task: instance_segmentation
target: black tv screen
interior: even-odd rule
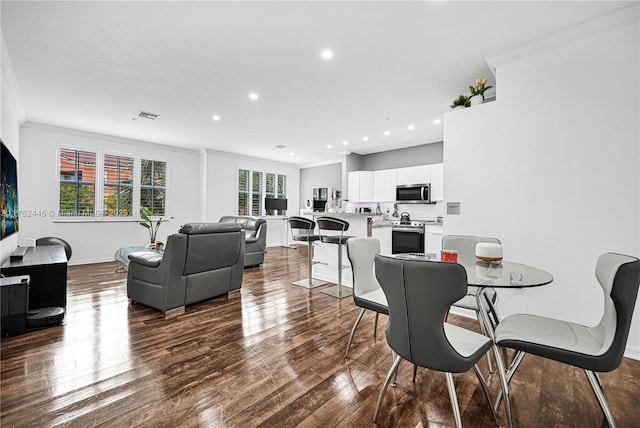
[[[0,156],[0,174],[1,178],[0,185],[1,186],[0,197],[1,232],[0,240],[18,231],[19,224],[18,219],[18,200],[17,177],[17,164],[16,160],[4,144],[0,138],[1,151]]]
[[[283,198],[271,198],[267,197],[266,199],[265,197],[265,209],[268,210],[276,210],[283,211],[287,210],[287,199]]]

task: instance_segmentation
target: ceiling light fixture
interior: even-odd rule
[[[440,119],[436,119],[432,122],[436,125],[437,125],[441,123],[441,120]]]
[[[213,115],[212,118],[214,121],[218,121],[222,118],[218,115]]]
[[[328,149],[331,149],[332,147],[333,146],[329,144],[325,147]]]
[[[386,136],[389,136],[391,134],[390,131],[389,132],[388,130],[384,132],[385,137]]]
[[[332,58],[333,57],[333,53],[331,50],[327,49],[322,51],[321,55],[323,59],[328,60]]]
[[[290,152],[290,156],[294,156],[294,152]]]
[[[365,136],[361,139],[364,141],[368,141],[369,138],[366,136]]]
[[[257,100],[259,97],[257,93],[250,93],[249,96],[250,99],[253,100]]]
[[[415,128],[416,127],[412,124],[411,124],[409,125],[408,126],[408,130],[414,130]]]
[[[349,142],[345,140],[345,142],[344,140],[342,144],[344,145],[348,145],[349,143]]]

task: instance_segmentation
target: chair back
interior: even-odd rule
[[[349,230],[349,222],[341,219],[332,217],[324,216],[325,217],[320,217],[316,219],[317,224],[320,231],[324,230],[339,231],[343,232]]]
[[[288,219],[291,236],[293,240],[303,240],[305,237],[313,235],[316,225],[315,221],[304,217],[291,216]]]
[[[444,235],[442,242],[442,249],[451,250],[456,250],[458,254],[458,260],[461,261],[465,260],[470,261],[475,261],[475,251],[477,243],[491,243],[502,244],[498,238],[463,235]]]
[[[604,253],[597,259],[595,274],[604,292],[604,310],[602,319],[597,326],[591,328],[595,337],[601,337],[602,346],[599,352],[594,353],[600,359],[597,371],[611,371],[619,366],[623,356],[627,341],[636,300],[640,283],[640,260],[634,257],[615,253]]]
[[[386,329],[386,335],[389,346],[404,359],[423,367],[446,372],[457,372],[466,371],[469,367],[469,360],[458,353],[452,346],[445,335],[444,320],[451,305],[463,297],[467,290],[467,278],[465,269],[457,263],[445,263],[430,261],[402,260],[391,256],[375,255],[375,273],[388,301],[389,315],[389,322]]]
[[[361,296],[365,293],[381,288],[375,276],[374,269],[374,256],[380,253],[380,242],[377,238],[367,237],[350,238],[347,242],[347,255],[351,264],[353,279],[353,293],[354,299]]]
[[[244,257],[244,235],[239,224],[231,223],[190,223],[181,227],[178,235],[186,235],[186,253],[184,257],[184,264],[183,275],[190,275],[236,265],[239,257]],[[165,252],[171,251],[171,235]]]
[[[67,260],[70,260],[72,253],[72,249],[69,243],[61,238],[55,237],[44,237],[36,240],[36,246],[53,245],[63,245],[65,249],[65,253]]]

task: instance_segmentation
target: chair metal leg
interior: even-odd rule
[[[476,364],[473,368],[476,375],[485,394],[487,401],[492,412],[492,418],[497,424],[498,422],[496,413],[493,407],[493,404],[490,395],[489,391],[488,386],[485,379]]]
[[[293,284],[299,286],[310,289],[326,284],[326,281],[323,281],[313,278],[313,245],[312,241],[308,241],[308,277],[305,279],[293,282]]]
[[[376,407],[373,418],[374,424],[377,420],[377,417],[385,394],[388,386],[391,379],[397,372],[400,363],[402,359],[401,357],[396,355],[391,367],[385,379],[377,401]]]
[[[419,367],[415,364],[414,363],[413,370],[413,383],[415,383],[417,374],[417,369]]]
[[[609,427],[614,428],[616,427],[616,425],[609,407],[605,398],[598,378],[596,373],[592,371],[584,369],[593,390],[607,420]]]
[[[461,417],[458,404],[457,397],[453,380],[453,376],[450,372],[445,373],[447,382],[448,390],[450,398],[456,424],[456,428],[461,428],[462,426]]]
[[[347,358],[352,340],[358,325],[362,318],[366,310],[366,309],[363,308],[360,312],[356,319],[356,320],[352,328],[350,336],[348,340],[346,351],[344,357],[345,358]]]
[[[509,367],[506,373],[506,377],[507,385],[511,382],[510,381],[515,373],[525,355],[524,351],[517,350],[512,362]],[[495,405],[494,406],[494,410],[497,411],[501,403],[503,397],[501,389],[498,393]]]
[[[342,284],[342,271],[343,267],[342,263],[343,257],[343,244],[338,244],[338,285],[321,290],[322,293],[327,294],[340,299],[352,295],[352,288],[344,288]]]
[[[492,345],[496,361],[497,369],[500,380],[502,394],[504,397],[505,411],[507,419],[507,424],[509,428],[512,428],[513,426],[510,402],[508,388],[508,384],[506,376],[505,368],[498,348],[496,344]]]
[[[377,335],[377,328],[379,316],[379,314],[377,311],[375,316],[374,331],[374,337],[378,336]]]
[[[488,336],[488,334],[485,326],[483,322],[482,321],[482,317],[479,312],[480,311],[476,311],[476,316],[478,320],[479,326],[482,334],[486,336]],[[491,351],[488,351],[486,354],[487,361],[489,373],[493,374],[493,369],[491,359]]]

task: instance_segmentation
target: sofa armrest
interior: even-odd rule
[[[137,252],[131,253],[128,257],[130,261],[146,266],[151,267],[158,267],[162,261],[163,255],[159,253],[153,252],[148,252],[142,251],[144,252]]]

